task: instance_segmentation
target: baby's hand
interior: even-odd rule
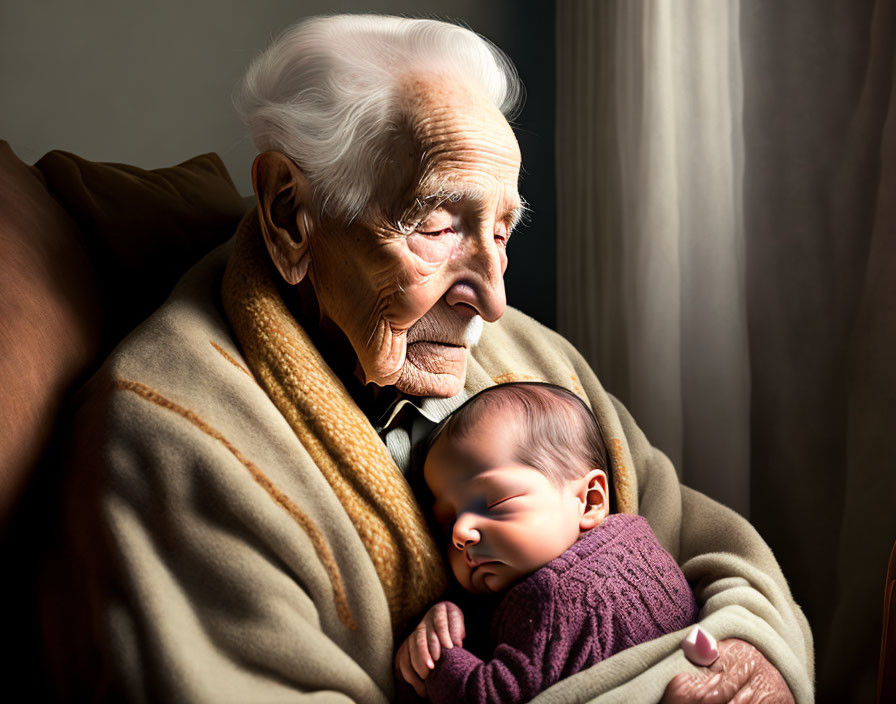
[[[430,608],[416,628],[398,649],[395,659],[395,667],[401,675],[415,690],[420,698],[425,696],[424,681],[441,655],[442,650],[461,645],[466,634],[463,613],[459,607],[452,602],[442,601]]]

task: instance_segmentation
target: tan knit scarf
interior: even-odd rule
[[[386,595],[393,626],[398,631],[444,591],[447,584],[446,566],[430,534],[411,489],[373,427],[286,306],[275,284],[276,272],[265,249],[257,218],[252,212],[241,222],[222,284],[222,303],[251,370],[329,483],[351,519],[372,560]]]

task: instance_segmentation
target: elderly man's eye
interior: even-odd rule
[[[429,231],[419,231],[418,230],[419,234],[430,236],[438,236],[448,234],[453,234],[457,231],[452,227],[447,227],[441,229]]]
[[[505,225],[501,225],[496,227],[494,237],[496,242],[502,246],[506,246],[510,238],[511,233],[509,228]]]

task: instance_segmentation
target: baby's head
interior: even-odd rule
[[[569,549],[583,533],[599,525],[609,512],[609,485],[605,448],[596,420],[582,400],[562,387],[538,383],[514,383],[490,387],[463,404],[438,430],[424,462],[424,478],[434,498],[433,515],[447,543],[448,560],[461,586],[474,593],[500,592]]]

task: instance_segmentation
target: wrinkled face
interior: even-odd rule
[[[321,311],[347,336],[359,360],[366,384],[393,385],[411,395],[448,397],[460,392],[465,382],[468,348],[477,340],[483,321],[496,321],[505,311],[503,275],[507,265],[506,247],[510,232],[523,211],[517,189],[520,165],[519,149],[509,124],[485,97],[434,76],[418,76],[406,82],[407,135],[396,140],[394,182],[382,184],[378,193],[385,213],[401,213],[395,217],[384,216],[311,241],[311,274]]]
[[[568,481],[558,487],[537,469],[520,464],[515,458],[514,448],[518,445],[521,429],[507,413],[500,413],[481,423],[474,432],[463,438],[439,437],[425,460],[424,477],[434,497],[433,513],[447,543],[446,549],[451,567],[461,586],[474,593],[501,592],[567,550],[581,536],[580,521],[585,508],[576,490],[578,482]]]

